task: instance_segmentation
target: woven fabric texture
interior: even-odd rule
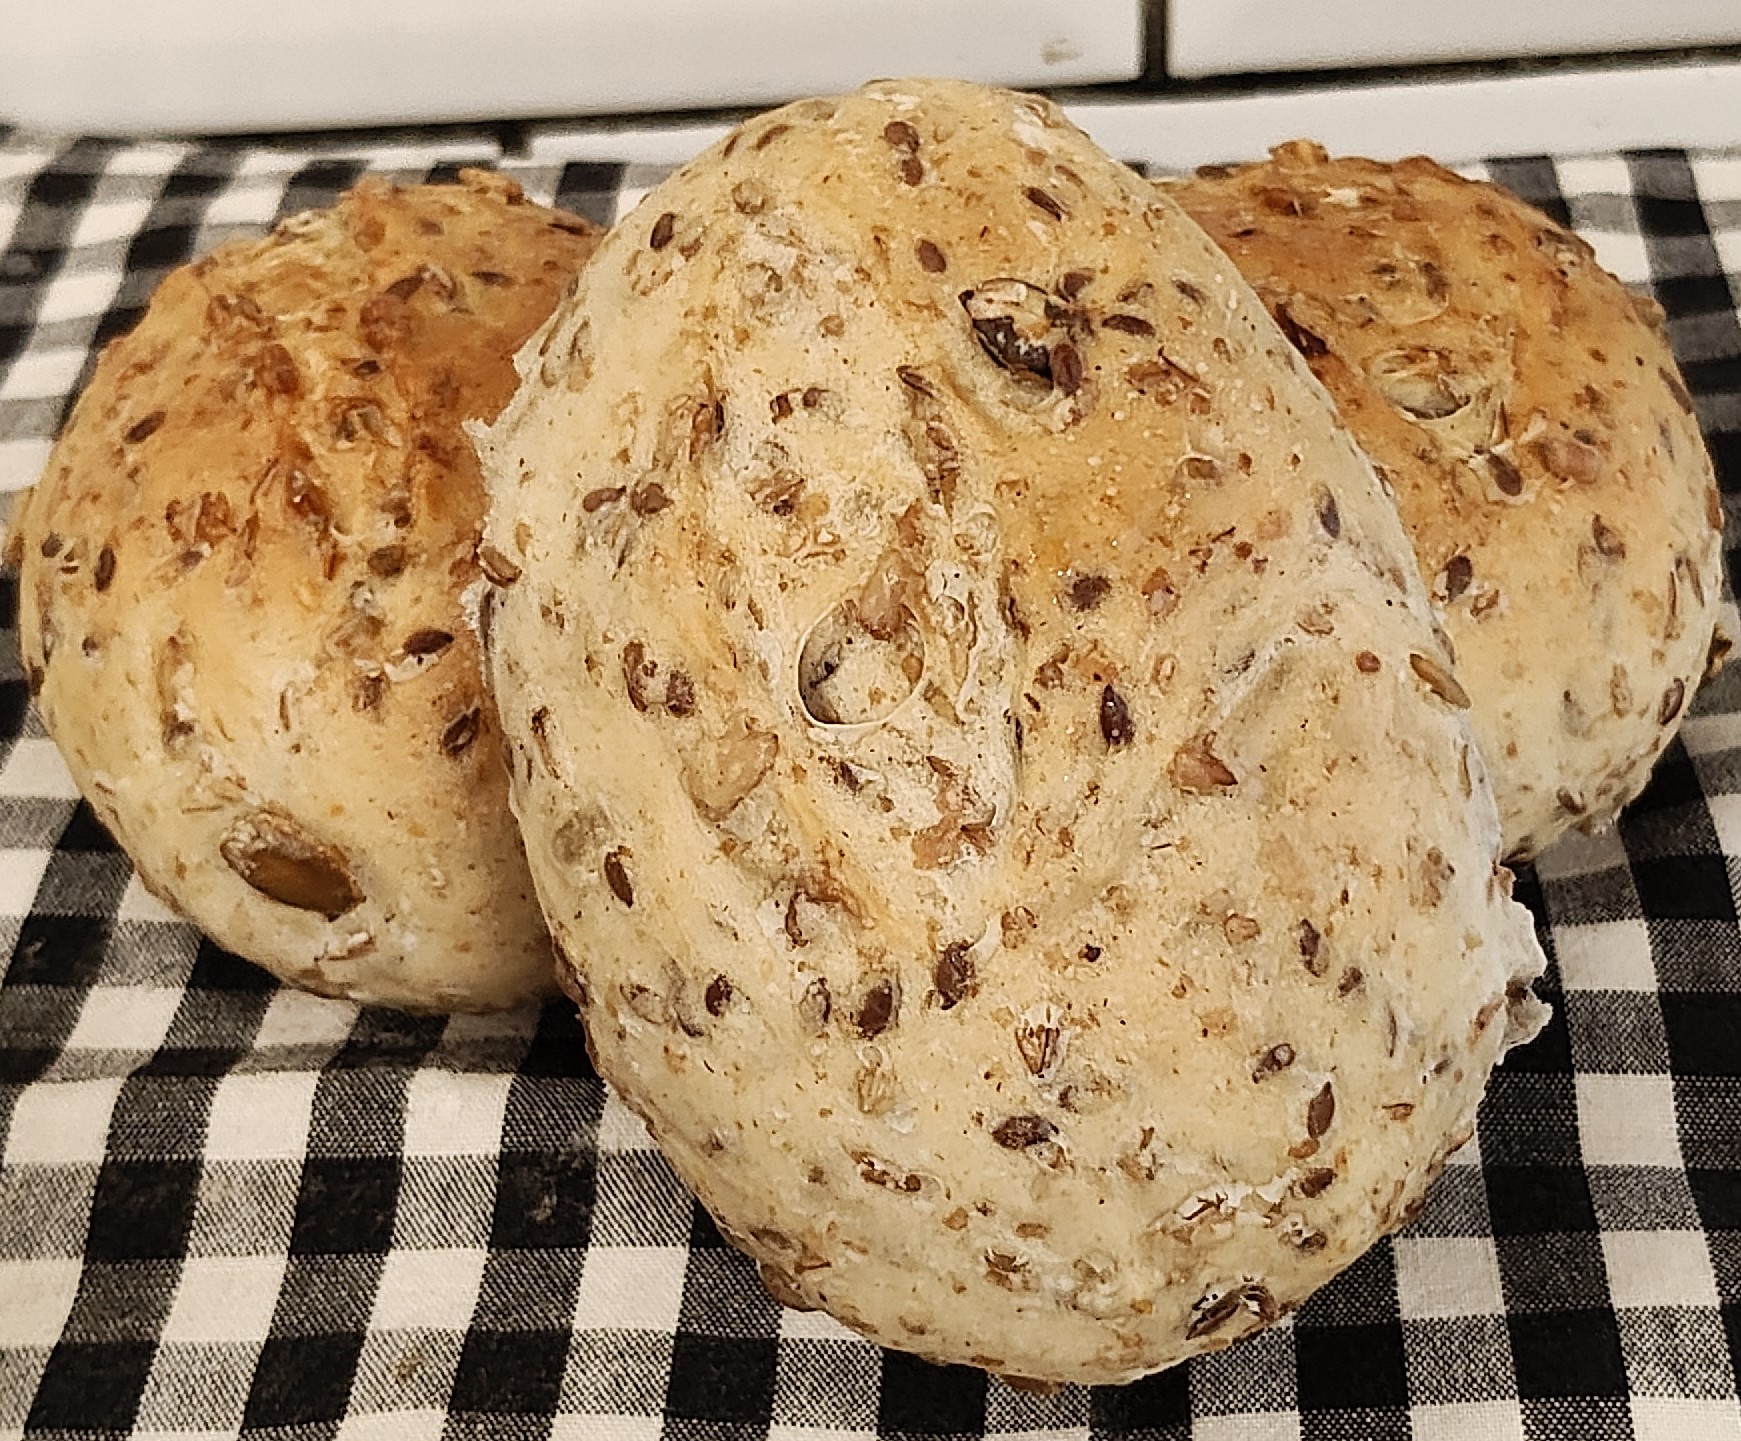
[[[1424,1214],[1266,1336],[1125,1388],[1037,1395],[879,1350],[821,1316],[782,1312],[672,1177],[639,1124],[593,1075],[568,1007],[486,1020],[417,1020],[288,992],[176,921],[148,897],[77,792],[28,703],[14,639],[16,584],[0,590],[0,1437],[583,1438],[587,1441],[819,1441],[877,1436],[1399,1441],[1741,1441],[1741,929],[1741,666],[1705,690],[1647,792],[1608,835],[1567,841],[1519,877],[1548,951],[1552,1025],[1496,1074],[1475,1140],[1454,1159]],[[367,168],[417,180],[484,163],[516,175],[533,195],[609,223],[632,207],[658,174],[624,165],[513,158],[483,139],[312,149],[44,141],[0,136],[0,491],[32,482],[98,348],[131,325],[167,268],[334,195]],[[1576,227],[1621,278],[1658,296],[1720,472],[1734,542],[1741,539],[1741,155],[1658,152],[1582,158],[1518,157],[1471,165]]]

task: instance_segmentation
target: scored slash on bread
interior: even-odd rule
[[[1544,962],[1498,861],[1500,827],[1458,684],[1393,506],[1301,361],[1228,261],[1171,202],[1094,147],[1048,101],[947,82],[908,81],[759,116],[660,186],[604,241],[574,294],[518,358],[524,384],[479,445],[491,497],[491,671],[513,758],[513,800],[596,1063],[782,1301],[824,1309],[886,1345],[1039,1381],[1126,1381],[1274,1322],[1416,1210],[1447,1153],[1468,1136],[1489,1068],[1540,1022],[1528,985]]]
[[[1421,157],[1392,164],[1330,156],[1310,142],[1293,142],[1256,165],[1214,168],[1162,186],[1233,259],[1334,399],[1352,435],[1387,477],[1471,699],[1471,721],[1493,777],[1509,855],[1531,857],[1571,826],[1603,826],[1642,789],[1707,672],[1729,647],[1715,627],[1721,596],[1721,503],[1694,409],[1669,347],[1661,309],[1602,270],[1587,244],[1499,187],[1466,180]]]
[[[496,1009],[550,992],[550,949],[507,804],[500,738],[460,596],[480,579],[474,551],[484,503],[477,463],[460,424],[493,416],[513,391],[512,351],[543,320],[597,241],[596,226],[528,202],[515,183],[472,170],[457,185],[401,187],[368,178],[330,209],[293,216],[263,240],[234,242],[168,276],[135,330],[109,347],[13,526],[24,660],[35,699],[82,792],[134,861],[145,886],[225,946],[291,982],[326,994],[417,1010]]]

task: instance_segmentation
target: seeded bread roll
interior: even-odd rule
[[[1300,142],[1276,148],[1269,162],[1167,184],[1168,191],[1232,257],[1333,396],[1354,437],[1388,476],[1472,702],[1472,726],[1492,772],[1508,854],[1532,857],[1572,825],[1602,826],[1641,790],[1705,672],[1729,646],[1715,631],[1721,588],[1721,505],[1691,401],[1669,349],[1660,308],[1603,272],[1586,244],[1498,187],[1467,181],[1422,158],[1391,164],[1328,157],[1317,145]]]
[[[574,298],[520,357],[524,385],[482,442],[493,544],[506,554],[489,647],[529,857],[600,1067],[782,1300],[826,1310],[884,1344],[1020,1377],[1097,1383],[1133,1378],[1271,1323],[1413,1212],[1446,1153],[1468,1134],[1489,1067],[1534,1021],[1526,983],[1542,964],[1526,914],[1506,898],[1493,805],[1395,513],[1320,391],[1230,264],[1170,202],[1096,149],[1047,101],[953,83],[909,82],[796,105],[751,122],[656,190],[603,244]]]
[[[167,277],[135,331],[106,350],[17,525],[22,649],[39,708],[84,794],[133,859],[146,886],[225,946],[293,983],[325,994],[419,1010],[492,1009],[529,1001],[552,989],[550,951],[511,816],[495,712],[482,688],[477,640],[462,620],[462,591],[479,580],[476,546],[485,497],[463,420],[492,417],[514,390],[513,351],[548,314],[597,241],[587,221],[529,204],[511,181],[468,171],[461,185],[403,188],[367,179],[330,210],[293,217],[260,242],[235,242]]]

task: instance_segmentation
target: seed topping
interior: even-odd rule
[[[160,409],[151,412],[132,424],[123,434],[124,443],[133,444],[142,442],[157,432],[166,419],[166,412]]]
[[[1108,747],[1114,749],[1129,744],[1134,734],[1134,727],[1125,699],[1108,683],[1103,687],[1099,705],[1099,723],[1101,732]]]
[[[942,1009],[949,1010],[977,991],[977,977],[969,946],[966,942],[956,942],[944,947],[935,964],[933,978]]]
[[[362,903],[364,895],[351,873],[346,855],[336,847],[315,838],[289,817],[274,811],[259,811],[244,817],[233,825],[219,846],[222,858],[249,886],[271,899],[297,909],[318,912],[331,921]]]
[[[626,847],[617,847],[605,855],[603,866],[604,877],[611,892],[624,906],[632,908],[635,902],[635,895],[633,886],[624,861],[632,854]]]
[[[474,706],[463,712],[447,725],[440,738],[440,750],[449,757],[456,757],[468,750],[478,736],[481,726],[481,708]]]
[[[898,997],[892,980],[884,978],[872,986],[865,994],[853,1018],[854,1027],[861,1038],[871,1040],[885,1031],[896,1022],[898,1011]]]
[[[1213,736],[1202,735],[1188,742],[1176,751],[1169,768],[1169,774],[1175,786],[1186,793],[1207,794],[1238,784],[1236,776],[1212,750]]]
[[[1443,583],[1445,596],[1447,601],[1455,600],[1467,591],[1472,581],[1472,563],[1469,555],[1459,553],[1454,555],[1446,562],[1443,573]]]
[[[1009,1117],[999,1123],[992,1131],[992,1137],[999,1146],[1011,1150],[1022,1150],[1053,1139],[1057,1134],[1057,1127],[1045,1118],[1035,1114],[1023,1114]]]
[[[1411,669],[1430,691],[1448,704],[1458,709],[1468,709],[1471,703],[1467,692],[1451,673],[1442,665],[1431,657],[1411,652],[1409,659]]]

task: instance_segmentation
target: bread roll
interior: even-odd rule
[[[1422,158],[1390,164],[1331,158],[1305,141],[1276,149],[1269,162],[1168,184],[1168,191],[1238,264],[1334,398],[1352,434],[1388,477],[1471,698],[1474,731],[1492,772],[1508,854],[1532,857],[1570,826],[1601,826],[1641,790],[1707,668],[1729,645],[1714,633],[1721,590],[1721,505],[1691,401],[1669,349],[1660,308],[1603,272],[1586,244],[1500,188],[1467,181]]]
[[[261,242],[235,242],[167,277],[135,331],[108,348],[14,528],[22,567],[20,628],[27,673],[46,725],[95,810],[134,860],[144,885],[228,948],[295,984],[329,995],[419,1010],[494,1009],[532,1000],[551,989],[550,952],[511,815],[494,707],[482,690],[477,641],[462,619],[461,593],[477,581],[483,490],[462,420],[493,417],[515,386],[511,353],[550,311],[597,241],[588,222],[528,203],[513,183],[471,171],[459,186],[398,187],[367,179],[330,210],[292,217]]]
[[[507,556],[489,650],[529,856],[601,1069],[777,1294],[921,1356],[1044,1381],[1125,1381],[1273,1322],[1412,1212],[1446,1153],[1464,1137],[1504,1040],[1534,1024],[1526,982],[1542,965],[1526,913],[1507,899],[1491,797],[1395,513],[1323,395],[1232,267],[1173,205],[1094,147],[1048,101],[954,83],[889,83],[755,119],[663,184],[604,243],[574,297],[519,358],[524,385],[482,442],[493,544]]]

